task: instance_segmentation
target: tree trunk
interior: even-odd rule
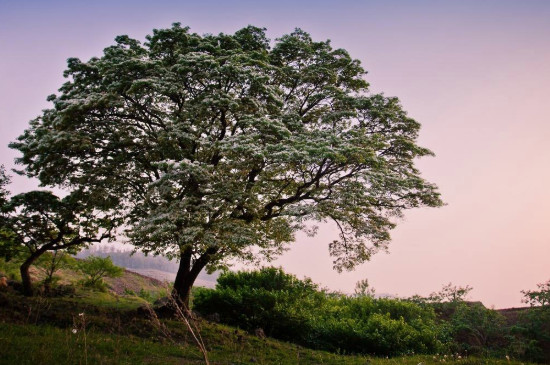
[[[40,251],[37,251],[31,254],[31,256],[27,258],[20,267],[20,272],[22,280],[23,290],[23,294],[26,296],[33,296],[32,282],[30,274],[29,269],[33,262],[41,255],[46,251],[44,250]]]
[[[190,293],[194,283],[199,274],[206,265],[207,265],[211,258],[211,256],[217,252],[217,248],[211,247],[206,250],[201,256],[192,263],[191,264],[192,253],[190,248],[183,250],[180,256],[180,262],[177,274],[175,280],[172,295],[178,304],[185,309],[184,313],[189,310]]]
[[[184,272],[181,268],[181,264],[174,283],[172,295],[178,304],[185,309],[189,309],[190,293],[196,277],[192,277],[191,272]]]
[[[20,267],[20,272],[22,280],[23,290],[23,294],[26,296],[33,296],[32,283],[29,271],[30,263],[27,263],[27,259]]]

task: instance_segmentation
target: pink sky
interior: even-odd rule
[[[0,163],[12,168],[15,155],[6,145],[16,138],[47,104],[44,98],[60,87],[67,57],[87,58],[100,55],[117,34],[126,34],[142,40],[153,28],[167,27],[176,20],[200,33],[232,32],[249,24],[268,28],[268,35],[273,39],[300,26],[318,40],[331,39],[333,46],[347,49],[369,72],[367,78],[373,91],[399,97],[410,116],[422,123],[420,142],[438,155],[418,161],[425,178],[438,184],[446,204],[444,208],[410,211],[394,232],[388,255],[381,253],[351,273],[339,274],[333,271],[326,247],[335,233],[329,224],[313,239],[300,235],[294,247],[275,263],[300,277],[306,276],[331,289],[351,292],[357,280],[367,278],[377,292],[409,296],[416,293],[426,295],[449,282],[475,287],[469,298],[500,308],[521,305],[521,290],[535,288],[536,284],[550,279],[550,146],[550,2],[544,1],[294,1],[264,2],[258,1],[175,1],[138,2],[15,1],[3,0],[0,4]],[[34,183],[16,177],[11,190],[19,192],[36,187]]]

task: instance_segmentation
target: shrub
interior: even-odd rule
[[[462,352],[466,351],[469,353],[486,354],[500,351],[507,346],[507,341],[506,334],[508,330],[506,327],[505,318],[495,310],[487,309],[480,303],[462,303],[456,307],[450,321],[451,329],[451,334],[457,347],[457,351]]]
[[[301,280],[276,268],[265,268],[258,271],[232,273],[228,272],[221,275],[215,290],[209,289],[199,289],[195,291],[194,302],[194,309],[205,315],[219,314],[220,321],[252,331],[260,327],[269,336],[297,343],[313,348],[349,353],[368,353],[382,355],[395,355],[410,352],[424,353],[438,351],[442,345],[440,340],[441,330],[436,323],[433,309],[410,302],[394,299],[375,299],[369,296],[350,297],[336,293],[329,293],[322,290],[308,279]]]
[[[145,289],[141,288],[137,295],[141,298],[147,301],[151,302],[153,299],[153,297],[150,292],[146,291]]]
[[[34,266],[40,270],[44,276],[42,283],[46,294],[50,294],[51,289],[55,287],[60,279],[60,277],[55,275],[57,271],[63,269],[76,268],[76,260],[65,251],[61,250],[55,250],[52,252],[46,252],[43,254],[35,261]]]
[[[314,310],[324,298],[322,294],[317,291],[317,286],[309,280],[298,280],[295,276],[284,273],[281,269],[271,268],[266,268],[258,271],[234,273],[228,272],[221,275],[218,279],[216,290],[202,289],[194,291],[193,308],[203,314],[218,314],[223,322],[232,325],[251,331],[261,327],[267,335],[286,340],[292,340],[302,337],[307,330],[309,313]]]
[[[124,269],[113,264],[113,263],[109,257],[88,256],[87,258],[79,261],[77,266],[79,271],[87,277],[83,282],[84,286],[100,290],[105,290],[106,288],[103,278],[108,277],[119,277],[123,275]]]

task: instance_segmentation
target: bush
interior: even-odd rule
[[[109,257],[88,256],[87,258],[79,261],[77,266],[78,270],[86,276],[86,278],[82,283],[84,286],[103,291],[107,290],[103,279],[106,277],[119,277],[123,275],[124,269],[113,264],[113,263]]]
[[[217,313],[222,322],[251,331],[261,327],[267,335],[284,340],[301,344],[312,348],[349,353],[368,353],[382,355],[395,355],[410,352],[424,353],[440,351],[442,345],[439,339],[441,334],[440,327],[436,324],[434,310],[411,302],[394,299],[375,299],[368,296],[350,297],[321,290],[308,279],[301,280],[276,268],[265,268],[258,271],[233,273],[228,272],[221,275],[215,290],[209,289],[199,289],[194,292],[194,309],[205,315]]]
[[[145,300],[150,302],[153,301],[153,297],[150,292],[146,291],[145,289],[141,288],[137,295],[141,298]]]
[[[438,352],[443,348],[440,340],[441,330],[435,321],[435,313],[429,308],[423,308],[416,304],[396,299],[375,299],[367,297],[352,298],[345,296],[336,296],[328,299],[324,309],[317,317],[312,324],[313,329],[307,344],[312,347],[333,351],[344,350],[349,353],[366,353],[382,355],[396,355],[415,352],[420,353]]]
[[[291,340],[302,337],[307,330],[309,313],[315,309],[325,297],[317,290],[317,286],[308,280],[298,280],[295,276],[284,273],[281,269],[271,268],[266,268],[259,271],[234,273],[228,272],[221,275],[218,279],[216,290],[202,289],[194,291],[193,309],[203,314],[219,314],[222,322],[251,331],[261,327],[267,335],[286,340]]]
[[[65,251],[61,250],[56,250],[52,252],[46,252],[43,254],[35,261],[34,266],[40,270],[44,276],[44,278],[41,283],[44,289],[46,295],[50,295],[50,291],[55,288],[61,277],[55,275],[60,269],[72,269],[76,267],[76,260]]]
[[[511,330],[512,338],[511,349],[514,354],[519,357],[530,361],[550,363],[550,306],[542,306],[540,307],[533,307],[520,313],[517,324],[513,326]]]
[[[21,279],[19,268],[21,264],[21,262],[17,260],[13,259],[8,261],[3,258],[0,257],[0,274],[4,275],[11,280],[15,280],[20,281]]]
[[[453,338],[458,352],[467,352],[471,354],[482,354],[486,355],[492,352],[498,352],[507,347],[508,341],[506,337],[508,330],[506,326],[505,318],[495,310],[487,309],[480,303],[462,303],[456,307],[450,321],[451,329],[451,335]]]

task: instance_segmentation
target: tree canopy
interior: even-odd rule
[[[6,187],[10,182],[10,176],[6,173],[4,165],[0,165],[0,256],[9,260],[13,256],[14,252],[10,242],[13,236],[13,235],[6,226],[7,220],[7,205],[9,196],[9,192]]]
[[[308,221],[335,221],[341,237],[328,245],[336,270],[351,269],[388,244],[391,230],[405,209],[423,206],[440,206],[441,202],[436,186],[424,180],[414,164],[415,158],[433,154],[415,142],[421,125],[406,115],[397,98],[369,93],[364,68],[343,49],[333,49],[329,41],[318,42],[299,29],[272,42],[265,36],[265,29],[249,26],[232,34],[198,35],[177,23],[168,29],[154,30],[144,44],[127,36],[116,37],[116,43],[105,49],[103,55],[84,62],[75,58],[69,59],[65,76],[69,79],[59,90],[60,94],[48,97],[54,107],[43,112],[11,147],[23,152],[18,162],[26,166],[22,173],[39,178],[43,185],[81,189],[94,198],[90,204],[102,209],[114,209],[125,212],[129,241],[146,252],[166,255],[180,259],[180,268],[174,287],[184,297],[200,270],[218,268],[232,258],[254,260],[279,254]]]
[[[524,297],[522,301],[529,304],[531,306],[535,306],[550,307],[550,280],[546,281],[548,282],[537,284],[538,290],[522,290],[521,292]]]
[[[112,231],[118,224],[115,218],[89,208],[82,202],[82,195],[76,191],[61,199],[49,191],[32,191],[14,196],[2,206],[2,248],[0,255],[9,259],[16,256],[22,260],[20,270],[25,295],[32,295],[32,286],[29,267],[45,253],[49,251],[70,250],[71,252],[86,245],[114,237]]]
[[[84,259],[79,261],[77,265],[79,271],[83,273],[87,277],[84,282],[87,286],[103,288],[104,283],[103,280],[106,277],[121,277],[124,273],[124,269],[118,266],[114,265],[110,257],[100,257],[91,255]]]

